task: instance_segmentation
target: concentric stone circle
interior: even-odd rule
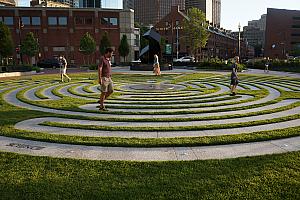
[[[106,101],[109,112],[99,112],[97,106],[100,89],[92,80],[82,79],[63,84],[46,80],[38,82],[27,80],[0,82],[0,90],[6,102],[17,107],[48,113],[71,116],[68,118],[59,116],[35,118],[19,122],[14,127],[19,130],[45,133],[50,135],[80,137],[118,138],[131,140],[158,139],[168,140],[172,139],[204,137],[217,137],[250,134],[255,132],[281,130],[293,127],[298,127],[300,123],[300,97],[296,95],[300,90],[300,80],[282,77],[260,76],[245,76],[238,87],[238,96],[229,96],[228,74],[174,83],[169,80],[155,82],[150,80],[143,82],[115,82],[116,92],[120,94]],[[258,142],[210,146],[164,147],[141,148],[135,147],[106,147],[51,143],[4,137],[0,136],[2,148],[0,150],[9,151],[16,151],[27,154],[77,158],[108,160],[137,160],[141,161],[158,160],[191,160],[221,158],[228,158],[294,151],[300,149],[300,138],[296,137]],[[29,145],[46,147],[38,151],[18,150],[12,145],[7,145],[16,142]],[[68,102],[79,106],[67,108]],[[63,105],[63,108],[56,105]]]

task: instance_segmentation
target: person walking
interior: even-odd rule
[[[269,73],[270,60],[269,57],[266,59],[265,68],[264,72],[266,73]]]
[[[69,80],[67,81],[71,81],[71,79],[67,74],[67,61],[64,56],[60,56],[59,59],[60,66],[61,76],[61,82],[64,82],[64,77],[65,77]]]
[[[237,55],[234,60],[234,62],[232,66],[231,78],[231,82],[230,86],[231,92],[230,96],[235,96],[236,94],[236,88],[239,82],[238,79],[238,73],[237,75],[238,68],[239,58]]]
[[[157,53],[156,55],[155,53],[154,57],[153,72],[156,76],[160,76],[161,74],[159,60]]]
[[[111,48],[107,48],[105,51],[105,52],[104,56],[101,57],[100,62],[98,66],[98,78],[101,89],[101,93],[99,103],[100,103],[99,110],[102,111],[107,111],[107,110],[104,105],[104,101],[113,93],[113,82],[111,78],[112,77],[111,60],[113,52],[113,49]]]

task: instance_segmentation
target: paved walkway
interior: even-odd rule
[[[64,158],[89,159],[90,160],[114,160],[137,161],[172,161],[195,160],[220,159],[243,157],[291,152],[300,150],[300,137],[293,137],[293,138],[263,142],[250,143],[226,145],[222,145],[202,147],[185,147],[151,148],[135,148],[113,147],[101,147],[91,146],[75,145],[61,144],[42,142],[24,140],[5,137],[0,136],[0,151],[11,152],[36,156],[46,156]]]
[[[222,128],[211,130],[183,131],[156,131],[152,132],[146,131],[108,131],[66,128],[42,126],[42,122],[56,122],[61,124],[78,125],[91,125],[113,127],[151,127],[155,128],[200,126],[258,122],[264,120],[270,120],[300,114],[300,106],[268,114],[252,115],[236,118],[205,120],[196,120],[205,117],[216,117],[228,115],[245,114],[270,110],[289,106],[299,101],[299,99],[286,99],[268,105],[260,106],[258,105],[278,99],[281,95],[280,90],[291,92],[299,89],[298,81],[277,82],[273,84],[272,80],[267,76],[262,78],[245,80],[241,85],[240,89],[258,90],[260,86],[270,93],[265,97],[251,102],[252,96],[242,95],[235,99],[222,99],[228,96],[228,84],[224,78],[212,78],[190,81],[182,83],[184,87],[189,86],[196,90],[204,88],[211,89],[217,86],[221,89],[213,94],[205,94],[195,91],[190,91],[190,97],[184,89],[171,94],[164,93],[160,96],[154,93],[146,95],[137,91],[126,85],[121,87],[125,95],[110,101],[112,113],[79,112],[45,108],[25,103],[17,99],[16,95],[31,84],[33,88],[23,94],[25,98],[33,102],[42,100],[36,96],[36,92],[40,89],[42,94],[51,100],[61,99],[52,93],[52,90],[61,85],[51,85],[46,82],[41,82],[44,86],[29,81],[23,85],[16,82],[9,82],[6,87],[0,87],[0,92],[12,88],[16,88],[5,95],[4,100],[13,105],[31,110],[35,110],[48,113],[73,115],[74,116],[97,117],[99,120],[82,120],[53,117],[47,117],[31,119],[20,122],[15,125],[17,129],[36,132],[43,132],[49,134],[75,136],[98,137],[139,138],[139,139],[176,138],[232,135],[284,129],[299,126],[300,119],[271,123],[226,129]],[[44,156],[98,160],[157,161],[198,160],[231,158],[289,152],[300,150],[300,137],[259,142],[224,145],[193,147],[168,147],[154,148],[108,147],[62,144],[34,141],[0,136],[0,151],[13,152],[38,156]],[[99,93],[99,88],[88,83],[71,82],[66,84],[58,91],[61,95],[79,99],[92,100],[96,99],[80,96]],[[116,67],[113,72],[122,73],[130,73],[152,74],[152,72],[140,72],[130,71],[125,67]],[[274,75],[299,78],[297,74],[281,72],[270,72],[269,75]],[[221,109],[238,108],[243,106],[259,106],[255,108],[222,112]],[[157,97],[164,100],[161,108],[151,113],[155,101],[159,102]],[[145,115],[121,115],[113,111],[132,112],[139,111]],[[194,73],[194,70],[176,69],[165,73]],[[126,119],[134,119],[154,119],[148,122],[126,122]],[[190,120],[178,122],[167,122],[168,118],[187,118]],[[244,74],[264,74],[263,70],[249,70]],[[96,109],[95,104],[89,104],[80,108]],[[198,100],[216,100],[216,102],[204,103],[194,102]],[[120,119],[116,122],[102,119],[107,117]],[[184,108],[182,102],[190,106],[201,106],[197,108]],[[187,114],[176,114],[176,111],[191,111]],[[163,118],[166,122],[156,122],[154,118]],[[211,72],[217,74],[229,75],[229,72]],[[91,93],[85,92],[84,87],[90,88]],[[155,112],[167,111],[163,116]],[[216,105],[225,102],[230,105]],[[165,108],[173,104],[175,108]],[[74,86],[73,92],[67,91]],[[211,107],[200,107],[205,104]],[[139,109],[146,106],[150,109]],[[248,101],[240,104],[240,100]],[[200,113],[191,113],[198,110]]]

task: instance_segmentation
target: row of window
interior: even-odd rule
[[[115,17],[110,18],[106,17],[103,17],[99,20],[101,20],[101,24],[104,25],[108,25],[117,26],[118,24],[118,18],[113,18]],[[91,17],[75,17],[75,22],[77,25],[82,24],[91,25],[93,22],[93,18]]]
[[[68,24],[68,20],[67,17],[48,17],[48,25],[53,26],[65,26]],[[22,20],[23,25],[32,25],[36,26],[41,25],[41,18],[39,17],[21,17],[21,22]],[[84,24],[89,25],[93,24],[93,18],[91,17],[75,17],[75,23],[79,25],[80,24]],[[110,18],[106,17],[102,17],[101,20],[101,24],[104,25],[108,25],[117,26],[118,24],[118,18],[113,18],[115,17]],[[14,24],[14,20],[13,17],[1,17],[0,15],[0,22],[4,22],[4,24],[8,25],[12,25]]]

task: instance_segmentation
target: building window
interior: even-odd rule
[[[40,17],[32,17],[31,21],[32,19],[32,25],[40,25],[41,24]]]
[[[59,25],[63,25],[61,26],[67,25],[67,17],[59,17]]]
[[[293,17],[294,20],[300,20],[300,17]]]
[[[0,22],[3,22],[3,18],[1,16],[0,18]]]
[[[300,28],[300,25],[293,25],[292,28]]]
[[[115,26],[118,25],[118,19],[116,18],[110,18],[110,24]]]
[[[30,25],[31,24],[30,21],[30,17],[21,17],[22,24],[25,25]]]
[[[13,17],[4,17],[4,24],[9,25],[13,25],[14,21],[13,23]]]
[[[48,25],[57,25],[57,17],[48,17]]]
[[[105,17],[102,17],[101,20],[101,24],[104,25],[108,25],[109,23],[109,19]]]
[[[84,24],[84,18],[82,17],[76,17],[75,20],[75,22],[77,25]]]
[[[90,25],[94,24],[93,23],[93,19],[91,17],[87,17],[86,19],[85,17],[85,24]]]

